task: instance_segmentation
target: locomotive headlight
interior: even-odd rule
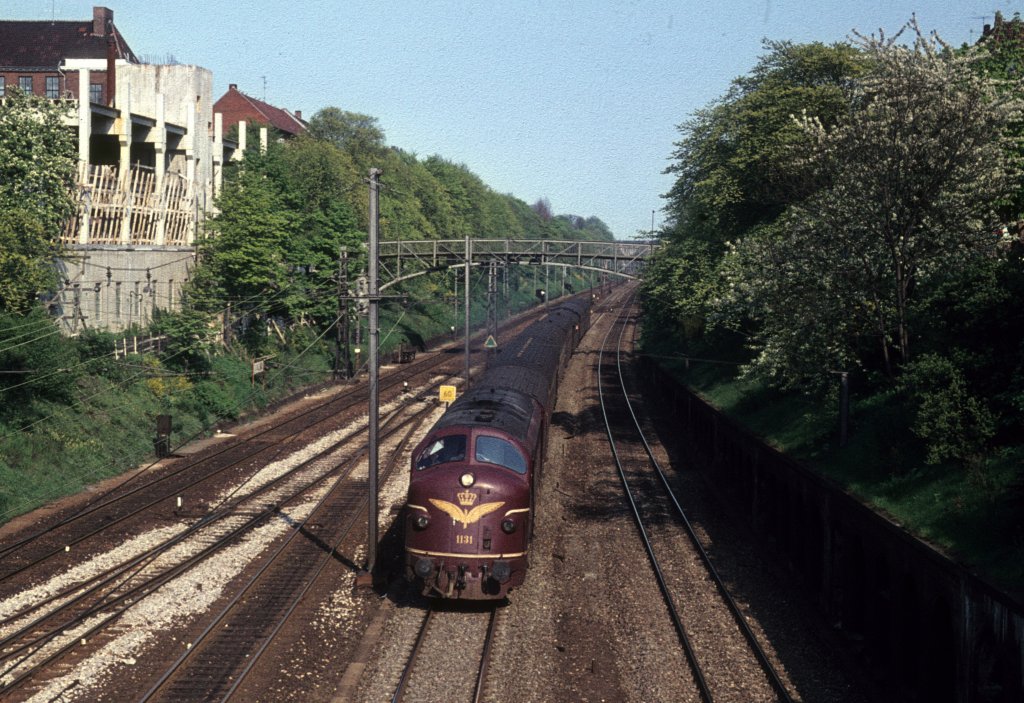
[[[516,529],[516,524],[514,520],[510,518],[505,518],[501,523],[501,527],[503,531],[507,534],[512,534]]]
[[[460,482],[463,487],[471,487],[475,481],[475,476],[471,473],[464,473],[460,478]]]
[[[426,528],[429,524],[430,520],[428,514],[419,514],[414,518],[413,523],[416,528],[421,530]]]

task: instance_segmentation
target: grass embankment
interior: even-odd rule
[[[739,351],[717,352],[720,359],[684,362],[679,350],[685,348],[678,340],[648,335],[643,347],[678,379],[765,441],[807,465],[919,537],[935,545],[1000,588],[1018,594],[1024,593],[1024,536],[1016,498],[1024,447],[1003,448],[971,467],[950,463],[928,465],[924,460],[924,448],[907,430],[900,401],[892,391],[866,397],[851,387],[851,413],[847,446],[838,447],[838,403],[813,400],[803,395],[780,393],[757,383],[737,378]]]
[[[0,523],[57,498],[80,491],[92,483],[121,473],[153,459],[157,415],[169,414],[172,418],[171,448],[209,433],[217,423],[238,418],[303,387],[329,377],[330,357],[323,348],[300,355],[296,350],[281,349],[264,381],[251,386],[251,367],[243,352],[227,353],[211,358],[210,369],[196,373],[178,373],[162,366],[154,355],[131,355],[119,362],[103,360],[96,369],[75,379],[72,401],[36,400],[0,421]]]

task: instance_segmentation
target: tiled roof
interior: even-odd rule
[[[293,135],[305,132],[307,128],[305,123],[287,110],[275,107],[239,91],[232,85],[228,92],[217,101],[214,106],[214,112],[223,112],[224,101],[237,102],[240,98],[257,116],[255,121],[264,122],[282,132]]]
[[[107,37],[93,35],[93,21],[0,21],[0,68],[32,68],[54,70],[65,58],[80,59],[103,59],[107,57]],[[113,32],[117,57],[135,64],[139,61],[115,26]]]

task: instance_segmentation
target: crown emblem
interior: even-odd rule
[[[476,494],[468,490],[457,493],[457,495],[460,505],[465,506],[472,506],[476,501],[478,497]]]

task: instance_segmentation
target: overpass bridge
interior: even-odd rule
[[[639,279],[645,263],[659,245],[655,241],[586,241],[464,238],[451,240],[380,241],[378,247],[380,291],[401,282],[433,272],[457,268],[489,266],[494,264],[550,267],[588,271],[630,279]]]

